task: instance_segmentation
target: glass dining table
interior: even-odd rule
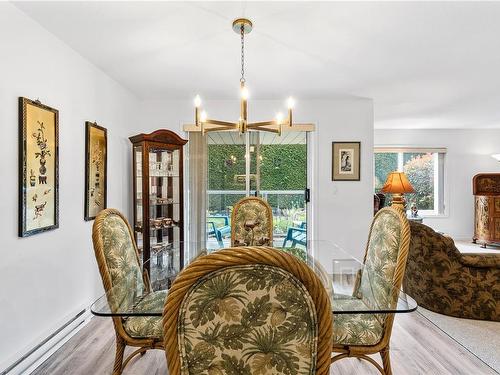
[[[414,312],[417,308],[417,303],[402,291],[393,289],[392,282],[382,282],[377,274],[377,270],[371,269],[358,259],[331,241],[314,240],[307,242],[306,246],[284,247],[274,246],[278,250],[290,253],[307,263],[320,279],[330,297],[332,314],[383,314],[392,313],[396,314]],[[148,300],[148,294],[160,291],[167,296],[169,287],[174,280],[179,271],[173,267],[171,258],[172,248],[151,252],[151,257],[148,261],[150,266],[149,285],[134,273],[111,288],[91,305],[91,311],[94,315],[104,317],[155,316],[162,316],[163,306],[155,306],[147,307],[148,303],[140,303]],[[220,250],[200,243],[185,243],[175,245],[186,251],[184,259],[189,259],[186,265],[201,256]],[[383,289],[385,295],[394,296],[391,298],[384,298],[377,302],[372,297],[369,302],[359,296],[357,289],[361,275],[363,275],[363,290],[374,293]]]

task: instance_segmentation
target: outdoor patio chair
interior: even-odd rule
[[[296,245],[307,246],[307,223],[303,221],[299,226],[289,227],[287,229],[287,234],[282,245],[285,249],[287,242],[292,242],[292,247],[296,247]]]

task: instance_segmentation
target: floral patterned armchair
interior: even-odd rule
[[[237,202],[232,212],[231,221],[231,246],[272,246],[273,242],[273,224],[272,209],[266,201],[260,198],[254,197],[246,197]]]
[[[464,255],[459,252],[451,238],[438,233],[431,228],[422,224],[410,222],[411,236],[410,249],[404,283],[404,291],[414,298],[419,305],[432,311],[452,316],[464,318],[500,321],[500,254],[472,254]]]
[[[163,323],[167,361],[170,375],[229,374],[253,375],[264,374],[317,374],[324,375],[329,374],[332,333],[332,315],[329,296],[315,273],[303,262],[292,255],[269,247],[235,247],[215,252],[198,258],[184,269],[175,280],[168,295],[163,314]]]
[[[353,293],[349,295],[334,294],[333,304],[337,310],[354,305],[362,305],[390,310],[396,306],[406,266],[410,237],[410,230],[408,221],[404,211],[389,207],[379,210],[372,223],[364,259],[364,267],[358,275]],[[332,359],[332,363],[345,357],[356,357],[370,362],[383,374],[388,375],[392,374],[389,352],[389,343],[395,314],[364,314],[337,314],[334,319],[333,353],[338,353]],[[383,364],[383,368],[368,355],[380,353]]]
[[[134,290],[150,289],[149,279],[141,270],[138,252],[133,236],[132,230],[126,219],[119,211],[112,209],[105,209],[99,213],[94,222],[92,236],[95,254],[104,287],[106,292],[113,288],[113,300],[108,300],[111,310],[119,304],[129,305],[128,299],[133,297]],[[113,321],[116,335],[116,352],[113,375],[120,375],[128,362],[137,354],[142,354],[149,349],[163,349],[163,338],[161,322],[161,317],[136,316],[127,318],[113,317]],[[166,291],[150,292],[140,303],[147,310],[157,306],[161,308],[166,298]],[[124,350],[127,345],[139,348],[128,356],[123,363]]]

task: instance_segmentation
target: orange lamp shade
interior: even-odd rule
[[[402,172],[392,172],[388,174],[387,179],[383,187],[382,186],[381,192],[387,193],[398,194],[411,193],[415,192],[414,188],[409,181],[406,175]]]

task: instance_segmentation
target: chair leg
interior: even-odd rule
[[[118,334],[116,337],[116,350],[115,361],[112,375],[121,375],[122,371],[122,366],[125,347],[126,346],[124,341]]]
[[[382,359],[385,375],[392,375],[392,371],[390,361],[390,354],[389,347],[387,347],[380,351],[380,354]]]

